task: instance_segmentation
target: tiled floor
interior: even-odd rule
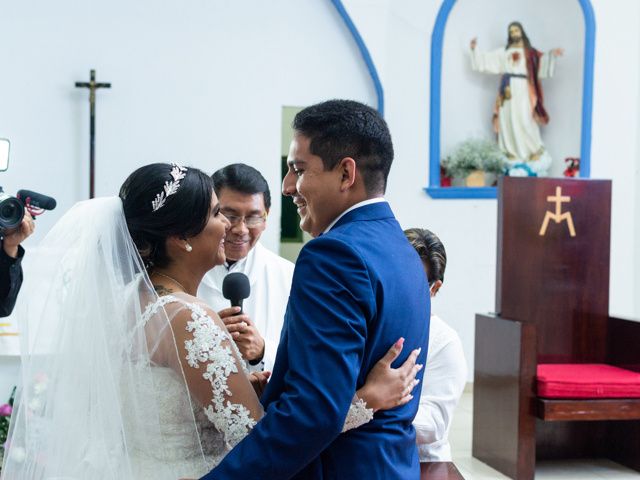
[[[473,406],[472,393],[465,391],[455,413],[450,433],[450,441],[452,448],[453,461],[466,480],[491,480],[508,478],[480,461],[472,457],[471,452],[472,417]],[[628,469],[608,460],[583,460],[585,461],[538,462],[536,470],[536,480],[587,480],[591,479],[628,480],[640,480],[640,473]]]

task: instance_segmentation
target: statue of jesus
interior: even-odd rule
[[[506,47],[487,52],[478,51],[476,37],[470,41],[472,69],[479,72],[502,75],[499,90],[493,112],[493,127],[498,136],[498,145],[507,158],[508,174],[516,176],[545,176],[551,164],[551,158],[544,146],[541,138],[539,125],[546,125],[549,121],[549,117],[544,107],[541,79],[553,76],[556,58],[564,53],[560,47],[544,53],[533,48],[520,22],[512,22],[508,28],[508,38]]]

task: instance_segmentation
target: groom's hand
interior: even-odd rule
[[[257,363],[261,361],[264,355],[265,345],[264,339],[260,334],[249,316],[245,314],[240,314],[240,307],[231,307],[222,310],[218,313],[235,342],[243,358],[253,363]]]

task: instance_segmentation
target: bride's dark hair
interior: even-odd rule
[[[167,196],[164,206],[154,211],[152,205],[157,195],[164,191],[165,182],[172,182],[171,170],[175,167],[171,164],[155,163],[136,169],[124,182],[119,193],[122,202],[128,230],[146,266],[154,265],[158,267],[166,266],[169,262],[166,251],[166,239],[171,236],[183,238],[193,237],[203,231],[209,219],[213,188],[213,182],[211,177],[198,169],[190,167],[186,169],[184,178],[180,180],[180,185],[175,194]]]

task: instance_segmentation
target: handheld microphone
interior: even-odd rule
[[[29,206],[46,210],[52,210],[56,208],[57,203],[55,199],[51,197],[32,191],[23,189],[17,192],[16,197]]]
[[[230,300],[232,307],[238,306],[242,309],[243,300],[249,297],[250,293],[250,283],[248,277],[244,274],[240,272],[234,272],[229,274],[224,278],[222,286],[222,291],[224,298]]]

